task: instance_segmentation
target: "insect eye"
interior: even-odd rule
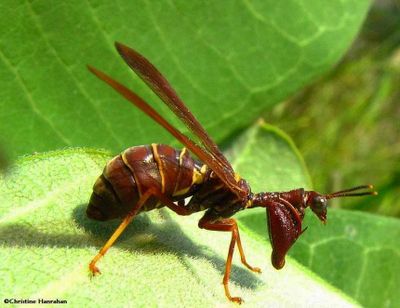
[[[315,196],[313,199],[313,203],[314,205],[319,207],[323,209],[325,209],[327,206],[327,199],[325,197],[321,196]]]

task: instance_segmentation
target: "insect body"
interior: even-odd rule
[[[132,147],[128,149],[108,162],[102,174],[95,183],[87,211],[88,217],[102,221],[117,218],[123,218],[122,222],[108,241],[90,263],[89,268],[93,275],[101,273],[95,264],[106,252],[136,215],[143,211],[148,211],[165,206],[180,215],[188,215],[201,211],[207,211],[198,223],[199,227],[207,230],[231,232],[231,238],[223,281],[226,296],[230,301],[241,302],[241,297],[231,297],[228,285],[234,248],[238,247],[242,263],[253,272],[260,272],[259,268],[249,265],[244,254],[236,221],[231,217],[240,210],[262,207],[266,209],[270,238],[273,250],[271,259],[274,267],[279,269],[284,266],[286,253],[302,233],[302,222],[307,206],[311,209],[322,222],[326,223],[327,200],[337,197],[371,195],[377,192],[370,191],[372,185],[365,185],[329,194],[320,194],[314,191],[306,191],[301,188],[286,192],[270,192],[252,193],[249,184],[237,175],[228,161],[200,124],[183,103],[168,82],[150,62],[134,50],[116,42],[116,48],[124,60],[179,118],[200,141],[196,143],[176,129],[139,96],[104,73],[92,67],[88,69],[149,116],[168,131],[186,147],[181,150],[177,150],[166,145],[156,144]],[[186,204],[184,199],[190,196],[190,201]],[[191,153],[198,157],[193,158]]]
[[[123,218],[128,214],[133,204],[137,203],[141,195],[150,188],[154,188],[173,201],[178,201],[182,202],[187,196],[193,194],[203,182],[208,174],[201,170],[201,166],[198,162],[194,161],[189,152],[185,148],[181,151],[175,149],[167,145],[155,144],[150,145],[131,147],[108,162],[102,174],[94,185],[93,192],[87,212],[89,217],[99,220],[107,220],[120,217]],[[139,211],[147,211],[164,206],[160,201],[155,198],[150,198]],[[201,210],[190,207],[195,212]]]
[[[118,218],[125,218],[131,209],[132,204],[136,204],[141,196],[149,189],[154,189],[162,194],[164,198],[168,198],[172,203],[165,204],[155,197],[150,197],[137,212],[148,211],[165,206],[169,207],[183,215],[202,211],[211,207],[221,215],[226,211],[226,206],[221,206],[221,200],[231,204],[228,216],[232,216],[234,209],[241,210],[243,202],[228,190],[206,165],[194,160],[187,149],[177,150],[167,145],[157,144],[131,147],[108,162],[102,174],[95,183],[87,211],[87,215],[91,218],[102,221]],[[184,204],[185,199],[190,196],[192,197],[188,203]],[[247,185],[243,180],[241,185]],[[178,206],[172,202],[178,202]],[[247,186],[242,188],[249,189]]]

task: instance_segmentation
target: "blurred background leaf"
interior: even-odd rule
[[[131,145],[155,142],[171,142],[172,138],[139,111],[122,101],[118,96],[88,73],[85,65],[91,63],[121,80],[151,101],[156,99],[141,81],[134,77],[113,48],[113,42],[117,40],[135,48],[145,55],[162,71],[206,128],[218,141],[253,122],[260,112],[275,105],[325,72],[339,60],[354,38],[367,12],[369,0],[286,2],[266,1],[214,1],[206,3],[195,1],[126,1],[112,2],[103,0],[73,1],[21,1],[5,0],[0,2],[0,81],[3,89],[0,94],[0,131],[6,138],[8,151],[12,157],[36,151],[40,152],[67,146],[88,146],[107,149],[118,152]],[[176,119],[160,104],[156,107],[175,123]]]
[[[354,199],[346,203],[345,207],[376,212],[385,215],[400,216],[400,203],[398,199],[400,192],[400,22],[400,1],[379,0],[374,3],[360,35],[347,55],[333,71],[319,81],[277,107],[273,111],[265,114],[265,118],[282,128],[294,138],[309,168],[316,189],[327,192],[360,184],[374,183],[380,194],[377,198],[366,200]],[[333,200],[335,205],[343,204],[342,200]]]

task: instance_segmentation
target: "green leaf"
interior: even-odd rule
[[[358,212],[342,210],[331,210],[329,214],[329,224],[325,227],[309,217],[305,220],[305,224],[310,226],[310,233],[302,239],[297,250],[293,251],[292,256],[308,267],[323,278],[342,290],[365,306],[372,307],[399,307],[398,292],[397,287],[400,283],[400,220]],[[331,269],[332,268],[340,268],[339,272]]]
[[[253,192],[270,191],[283,191],[301,187],[308,189],[312,186],[310,177],[301,155],[290,138],[281,130],[264,122],[263,120],[259,120],[258,123],[239,136],[227,153],[235,170],[251,184]]]
[[[198,1],[121,1],[117,3],[104,0],[73,1],[21,1],[5,0],[0,3],[0,75],[2,90],[0,94],[0,130],[3,136],[0,145],[4,144],[11,157],[36,151],[40,152],[67,146],[84,146],[109,149],[116,153],[133,144],[146,144],[152,142],[171,142],[172,138],[148,119],[143,119],[143,114],[125,102],[111,90],[92,76],[85,68],[89,62],[126,83],[151,102],[157,100],[139,79],[135,78],[113,49],[113,42],[117,40],[132,46],[148,57],[167,77],[193,112],[218,141],[254,121],[260,111],[271,107],[327,71],[341,57],[357,32],[369,6],[369,0],[317,1],[213,1],[206,4]],[[158,102],[157,108],[176,124],[177,120]]]
[[[398,219],[387,218],[359,212],[330,209],[328,215],[328,222],[326,226],[322,225],[317,219],[310,214],[305,218],[303,226],[308,226],[307,231],[303,234],[289,252],[291,256],[324,279],[367,307],[398,307],[398,286],[400,282],[400,223]],[[251,214],[241,218],[242,223],[261,238],[265,238],[265,220],[257,214]]]
[[[291,249],[289,255],[321,277],[365,306],[372,307],[399,307],[397,287],[400,283],[400,220],[357,212],[329,209],[328,222],[325,226],[308,210],[302,228],[309,227]],[[238,148],[238,158],[233,161],[240,173],[252,183],[254,191],[266,190],[271,191],[275,190],[282,191],[303,186],[310,188],[307,172],[303,166],[303,162],[297,151],[285,135],[275,128],[265,124],[261,124],[261,129],[252,128],[235,144]],[[256,235],[256,239],[267,242],[267,229],[265,217],[265,211],[261,210],[245,211],[239,214],[242,230],[247,230],[250,236]],[[375,203],[380,202],[378,197],[363,197],[364,202]]]
[[[0,298],[64,299],[74,306],[101,306],[106,303],[115,306],[152,306],[175,307],[179,305],[197,307],[228,305],[221,282],[230,238],[230,233],[212,232],[198,229],[197,224],[202,212],[186,217],[178,216],[166,210],[155,211],[137,216],[118,241],[98,264],[103,274],[93,279],[89,279],[87,265],[118,225],[118,221],[104,223],[90,220],[85,216],[85,208],[91,192],[91,187],[110,156],[105,152],[82,149],[70,149],[26,157],[18,161],[7,176],[0,179],[0,204],[2,204],[0,220],[1,247],[0,254],[0,273]],[[353,306],[354,302],[318,278],[305,268],[290,260],[282,271],[275,271],[270,264],[271,249],[263,241],[241,232],[242,240],[249,264],[259,265],[264,272],[260,275],[250,272],[241,265],[237,252],[235,252],[230,285],[232,294],[242,296],[249,307],[270,306]],[[286,137],[266,126],[261,125],[247,132],[247,142],[241,141],[242,150],[237,146],[234,151],[236,164],[244,171],[247,158],[261,150],[267,163],[286,163],[282,165],[282,173],[289,174],[285,167],[290,166],[292,173],[305,173],[304,168]],[[287,186],[302,178],[307,180],[307,175],[299,174],[288,179]],[[271,175],[262,185],[274,187],[273,179]],[[272,173],[279,179],[279,174],[273,166],[269,166]],[[277,151],[280,155],[275,157]]]

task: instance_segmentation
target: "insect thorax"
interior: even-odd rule
[[[250,188],[247,182],[243,179],[239,179],[239,184],[245,192],[247,190],[247,196],[244,200],[240,198],[235,194],[212,172],[208,171],[205,175],[205,180],[193,195],[187,206],[189,208],[195,212],[210,209],[215,217],[229,217],[233,215],[237,212],[245,208],[248,201],[250,200],[251,196]]]

